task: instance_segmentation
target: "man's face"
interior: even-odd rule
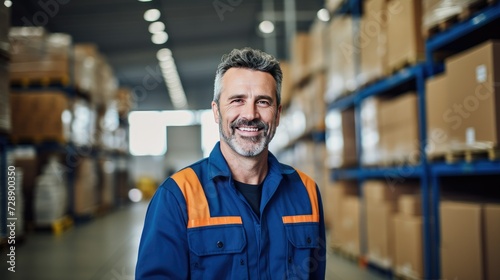
[[[281,106],[277,106],[276,88],[276,84],[272,75],[268,73],[241,68],[230,68],[225,74],[222,79],[222,90],[219,100],[219,106],[214,102],[212,102],[212,108],[216,122],[219,124],[219,128],[221,139],[221,145],[227,144],[230,148],[240,155],[245,156],[256,156],[260,154],[264,151],[275,134],[276,128],[279,124],[279,118],[281,111]]]

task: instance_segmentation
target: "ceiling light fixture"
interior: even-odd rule
[[[264,20],[266,21],[262,21],[259,25],[259,29],[262,33],[269,34],[273,32],[275,27],[274,28],[274,24],[270,21]]]
[[[172,53],[170,49],[166,48],[161,48],[163,49],[158,50],[157,55],[157,59],[160,61],[165,61],[172,57]]]
[[[10,7],[12,6],[12,1],[8,0],[5,0],[4,3],[5,6],[9,8]]]
[[[153,0],[137,0],[140,2],[150,2]]]
[[[151,22],[157,21],[160,18],[161,14],[159,10],[157,9],[148,9],[144,14],[144,20]]]
[[[154,44],[163,44],[167,42],[168,38],[168,34],[165,32],[158,32],[153,34],[151,39]]]
[[[163,32],[165,29],[165,24],[163,22],[157,21],[155,22],[153,22],[150,24],[148,29],[150,33],[154,34],[156,33]]]
[[[326,22],[330,20],[330,15],[329,11],[325,8],[321,9],[317,12],[317,17],[322,21]]]

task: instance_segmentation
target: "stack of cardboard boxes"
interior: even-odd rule
[[[497,149],[500,142],[500,100],[497,96],[500,82],[500,41],[488,41],[465,51],[447,58],[445,62],[445,72],[427,81],[426,86],[427,118],[429,141],[429,148],[426,155],[433,157],[442,153],[469,150],[492,150]]]
[[[416,194],[420,187],[415,183],[411,182],[389,185],[386,181],[372,180],[368,180],[363,183],[364,200],[366,213],[366,229],[367,251],[367,260],[383,268],[390,269],[394,267],[396,245],[395,241],[394,217],[398,212],[405,211],[399,208],[398,200],[405,194]]]
[[[415,92],[408,92],[391,98],[386,98],[372,97],[364,100],[361,106],[361,145],[363,150],[361,163],[366,166],[409,164],[417,164],[420,160],[420,146],[417,97]]]
[[[500,262],[500,241],[498,237],[500,233],[500,204],[486,204],[475,202],[443,201],[440,204],[440,218],[441,246],[440,250],[441,256],[441,275],[443,279],[450,279],[461,278],[466,279],[491,280],[500,278],[500,269],[498,265]]]
[[[326,116],[326,144],[328,156],[326,164],[328,168],[342,168],[355,166],[358,162],[356,145],[355,124],[355,113],[353,108],[349,108],[340,112],[336,111],[329,111]]]
[[[12,45],[11,59],[12,65],[9,74],[1,77],[10,76],[10,83],[24,86],[10,89],[11,108],[9,116],[12,120],[12,130],[10,136],[14,143],[20,142],[37,144],[46,141],[57,141],[70,156],[60,163],[65,176],[67,172],[75,172],[73,188],[74,197],[71,206],[75,215],[92,215],[99,207],[100,202],[108,206],[114,202],[115,187],[108,167],[106,172],[97,172],[105,165],[97,165],[95,158],[90,155],[97,150],[108,148],[128,153],[127,127],[120,127],[120,119],[125,120],[132,105],[130,89],[123,89],[118,96],[117,82],[111,67],[94,44],[72,44],[70,35],[58,33],[48,33],[45,29],[38,27],[19,27],[11,29],[9,34]],[[27,196],[34,198],[27,202],[35,204],[34,208],[43,211],[50,210],[41,198],[44,194],[34,195],[33,184],[37,184],[38,179],[25,189],[32,192]],[[75,94],[70,94],[62,87],[58,90],[46,90],[44,86],[68,86]],[[45,166],[38,154],[32,162]],[[107,135],[106,139],[97,138],[97,129],[105,131],[98,136]],[[124,188],[128,190],[127,179],[123,179]],[[67,143],[73,144],[75,148],[66,148]],[[27,213],[35,217],[41,213]],[[105,113],[98,116],[97,111]],[[53,156],[61,156],[58,152]],[[39,173],[29,177],[37,177]],[[32,90],[32,86],[39,87]]]
[[[356,256],[360,256],[361,252],[360,245],[360,230],[361,204],[358,195],[358,189],[357,182],[351,181],[335,181],[326,188],[324,196],[324,200],[329,202],[324,204],[325,221],[329,231],[329,246],[333,248],[338,248],[351,255]]]
[[[333,17],[326,31],[328,35],[326,60],[327,62],[326,70],[327,78],[327,86],[324,99],[327,103],[332,102],[344,94],[354,91],[357,87],[356,72],[356,59],[357,51],[355,47],[356,39],[354,29],[356,19],[350,16],[344,15]]]
[[[418,126],[417,97],[414,92],[409,92],[395,97],[391,99],[383,100],[378,103],[378,126],[380,138],[379,147],[379,163],[403,163],[418,164],[420,157]]]
[[[66,85],[70,84],[71,72],[71,57],[72,39],[70,35],[61,33],[47,33],[45,29],[41,27],[14,27],[10,29],[9,36],[12,44],[10,74],[10,81],[18,84],[27,85],[32,81],[46,85],[54,82]]]
[[[60,91],[41,91],[36,92],[23,92],[10,95],[11,105],[11,115],[12,123],[11,138],[14,142],[30,140],[38,143],[42,141],[49,140],[65,143],[69,141],[70,125],[70,103],[66,94]]]
[[[404,66],[414,64],[422,60],[424,56],[424,41],[421,33],[422,5],[421,1],[381,0],[368,0],[363,2],[363,11],[358,38],[359,42],[356,46],[355,50],[359,50],[360,62],[360,71],[357,76],[359,85],[364,85],[381,78],[388,74],[400,69]]]
[[[396,274],[413,279],[422,279],[424,270],[423,263],[423,224],[421,206],[421,199],[419,195],[401,195],[398,200],[398,213],[393,217],[394,227],[394,262],[393,269]]]

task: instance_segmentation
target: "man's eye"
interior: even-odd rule
[[[257,102],[259,103],[257,104],[264,105],[270,105],[269,101],[265,100],[261,100]]]
[[[232,103],[241,103],[244,101],[241,99],[235,99],[230,102]]]

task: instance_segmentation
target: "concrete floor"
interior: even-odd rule
[[[133,280],[138,246],[147,204],[141,203],[132,205],[86,223],[77,225],[59,235],[54,235],[49,232],[38,232],[29,234],[24,243],[16,247],[16,273],[7,272],[6,252],[2,250],[0,266],[0,279],[45,280],[57,280],[61,279],[82,280]],[[333,254],[328,253],[327,280],[379,280],[386,279],[370,271],[361,269],[354,263]]]

